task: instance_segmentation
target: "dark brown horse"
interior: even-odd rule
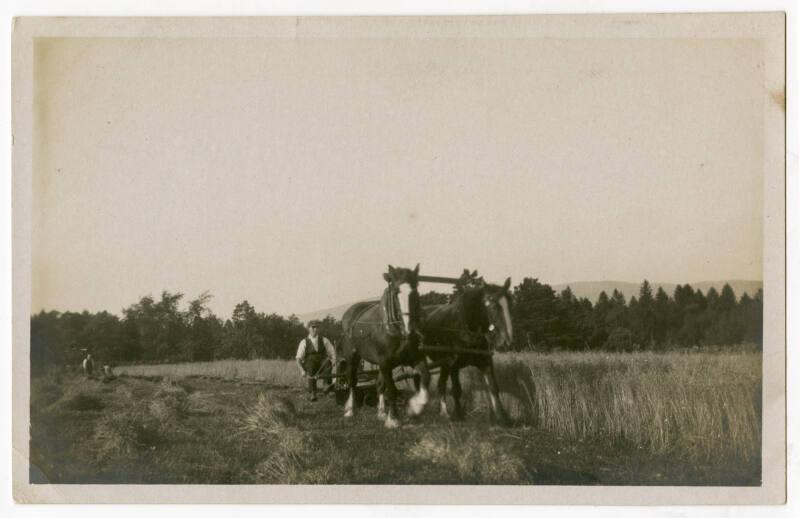
[[[398,366],[412,366],[421,374],[421,382],[418,392],[409,401],[408,413],[412,415],[420,414],[427,402],[429,379],[425,355],[419,350],[420,342],[419,324],[421,311],[417,289],[419,265],[413,270],[405,268],[395,268],[390,265],[384,277],[388,284],[380,301],[362,302],[352,306],[343,314],[342,322],[344,333],[342,349],[347,362],[350,391],[345,408],[345,417],[353,416],[358,367],[362,358],[378,366],[383,382],[388,411],[383,415],[383,393],[379,407],[379,417],[384,418],[386,428],[393,428],[399,426],[396,410],[397,390],[392,377],[392,370]]]
[[[424,336],[424,350],[429,358],[442,366],[437,387],[441,397],[440,410],[443,415],[450,415],[454,419],[462,419],[461,388],[459,377],[460,368],[473,365],[480,370],[489,390],[491,414],[503,424],[508,424],[508,417],[500,402],[498,385],[495,377],[491,352],[510,346],[513,339],[513,328],[510,315],[512,299],[509,289],[511,281],[509,277],[503,286],[482,283],[480,287],[466,288],[454,295],[450,303],[425,307],[422,328]],[[454,404],[452,415],[448,413],[446,399],[447,381],[450,377]]]

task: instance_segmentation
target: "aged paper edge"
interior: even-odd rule
[[[690,504],[778,504],[786,502],[786,405],[785,144],[785,108],[770,101],[770,92],[785,92],[785,16],[784,12],[725,14],[570,15],[387,17],[160,18],[15,18],[12,39],[12,171],[13,348],[12,455],[13,496],[19,503],[206,503],[527,504],[685,505]],[[764,383],[763,392],[762,487],[478,486],[437,486],[437,492],[426,486],[315,486],[312,492],[305,486],[138,485],[33,485],[28,483],[29,366],[31,231],[33,40],[40,37],[231,38],[621,38],[741,38],[762,39],[765,51],[764,218]]]

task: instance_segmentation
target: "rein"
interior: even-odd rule
[[[432,329],[447,331],[454,333],[462,333],[477,337],[485,337],[486,333],[484,332],[473,331],[468,329],[462,329],[447,327],[435,326],[431,326]],[[397,324],[402,323],[402,320],[390,320],[386,322],[382,321],[355,321],[352,325],[382,326],[386,324]]]
[[[425,352],[442,352],[456,354],[467,354],[487,356],[492,356],[495,352],[491,350],[475,349],[460,347],[431,346],[423,344],[420,348],[420,351]]]
[[[457,333],[461,334],[462,333],[476,337],[485,337],[486,332],[473,331],[473,330],[448,327],[438,326],[427,326],[431,329],[434,329],[444,331],[448,331],[453,333]]]
[[[391,324],[397,324],[402,323],[402,320],[389,320],[385,321],[359,321],[353,322],[353,326],[359,325],[380,326]]]
[[[482,331],[475,331],[468,328],[467,317],[466,301],[462,298],[457,306],[452,303],[444,305],[442,310],[447,311],[454,311],[456,314],[450,313],[457,319],[459,327],[441,326],[430,324],[424,327],[431,331],[443,332],[463,337],[462,342],[466,341],[467,343],[475,339],[483,339],[487,340],[488,349],[482,349],[467,347],[455,347],[423,344],[422,350],[427,350],[433,352],[447,352],[455,354],[470,354],[490,356],[494,354],[489,341],[489,335],[494,332],[493,325],[490,321],[490,325],[489,329]],[[448,316],[439,319],[446,321]],[[465,297],[462,293],[460,297]]]

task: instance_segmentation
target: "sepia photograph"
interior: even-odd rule
[[[485,16],[204,18],[16,18],[13,27],[14,143],[14,395],[15,499],[28,502],[348,502],[497,502],[505,495],[520,503],[782,503],[786,488],[785,401],[785,14],[749,13]]]

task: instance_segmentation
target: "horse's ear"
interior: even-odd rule
[[[388,266],[388,270],[389,274],[393,274],[394,272],[394,268],[393,266],[389,264]]]
[[[388,273],[384,273],[383,276],[384,280],[388,282],[391,282],[391,278],[389,274]]]
[[[511,283],[511,279],[512,278],[508,277],[505,282],[503,286],[503,289],[504,291],[508,291],[510,287]]]
[[[418,262],[414,270],[415,275],[418,275],[420,269],[420,265]]]

